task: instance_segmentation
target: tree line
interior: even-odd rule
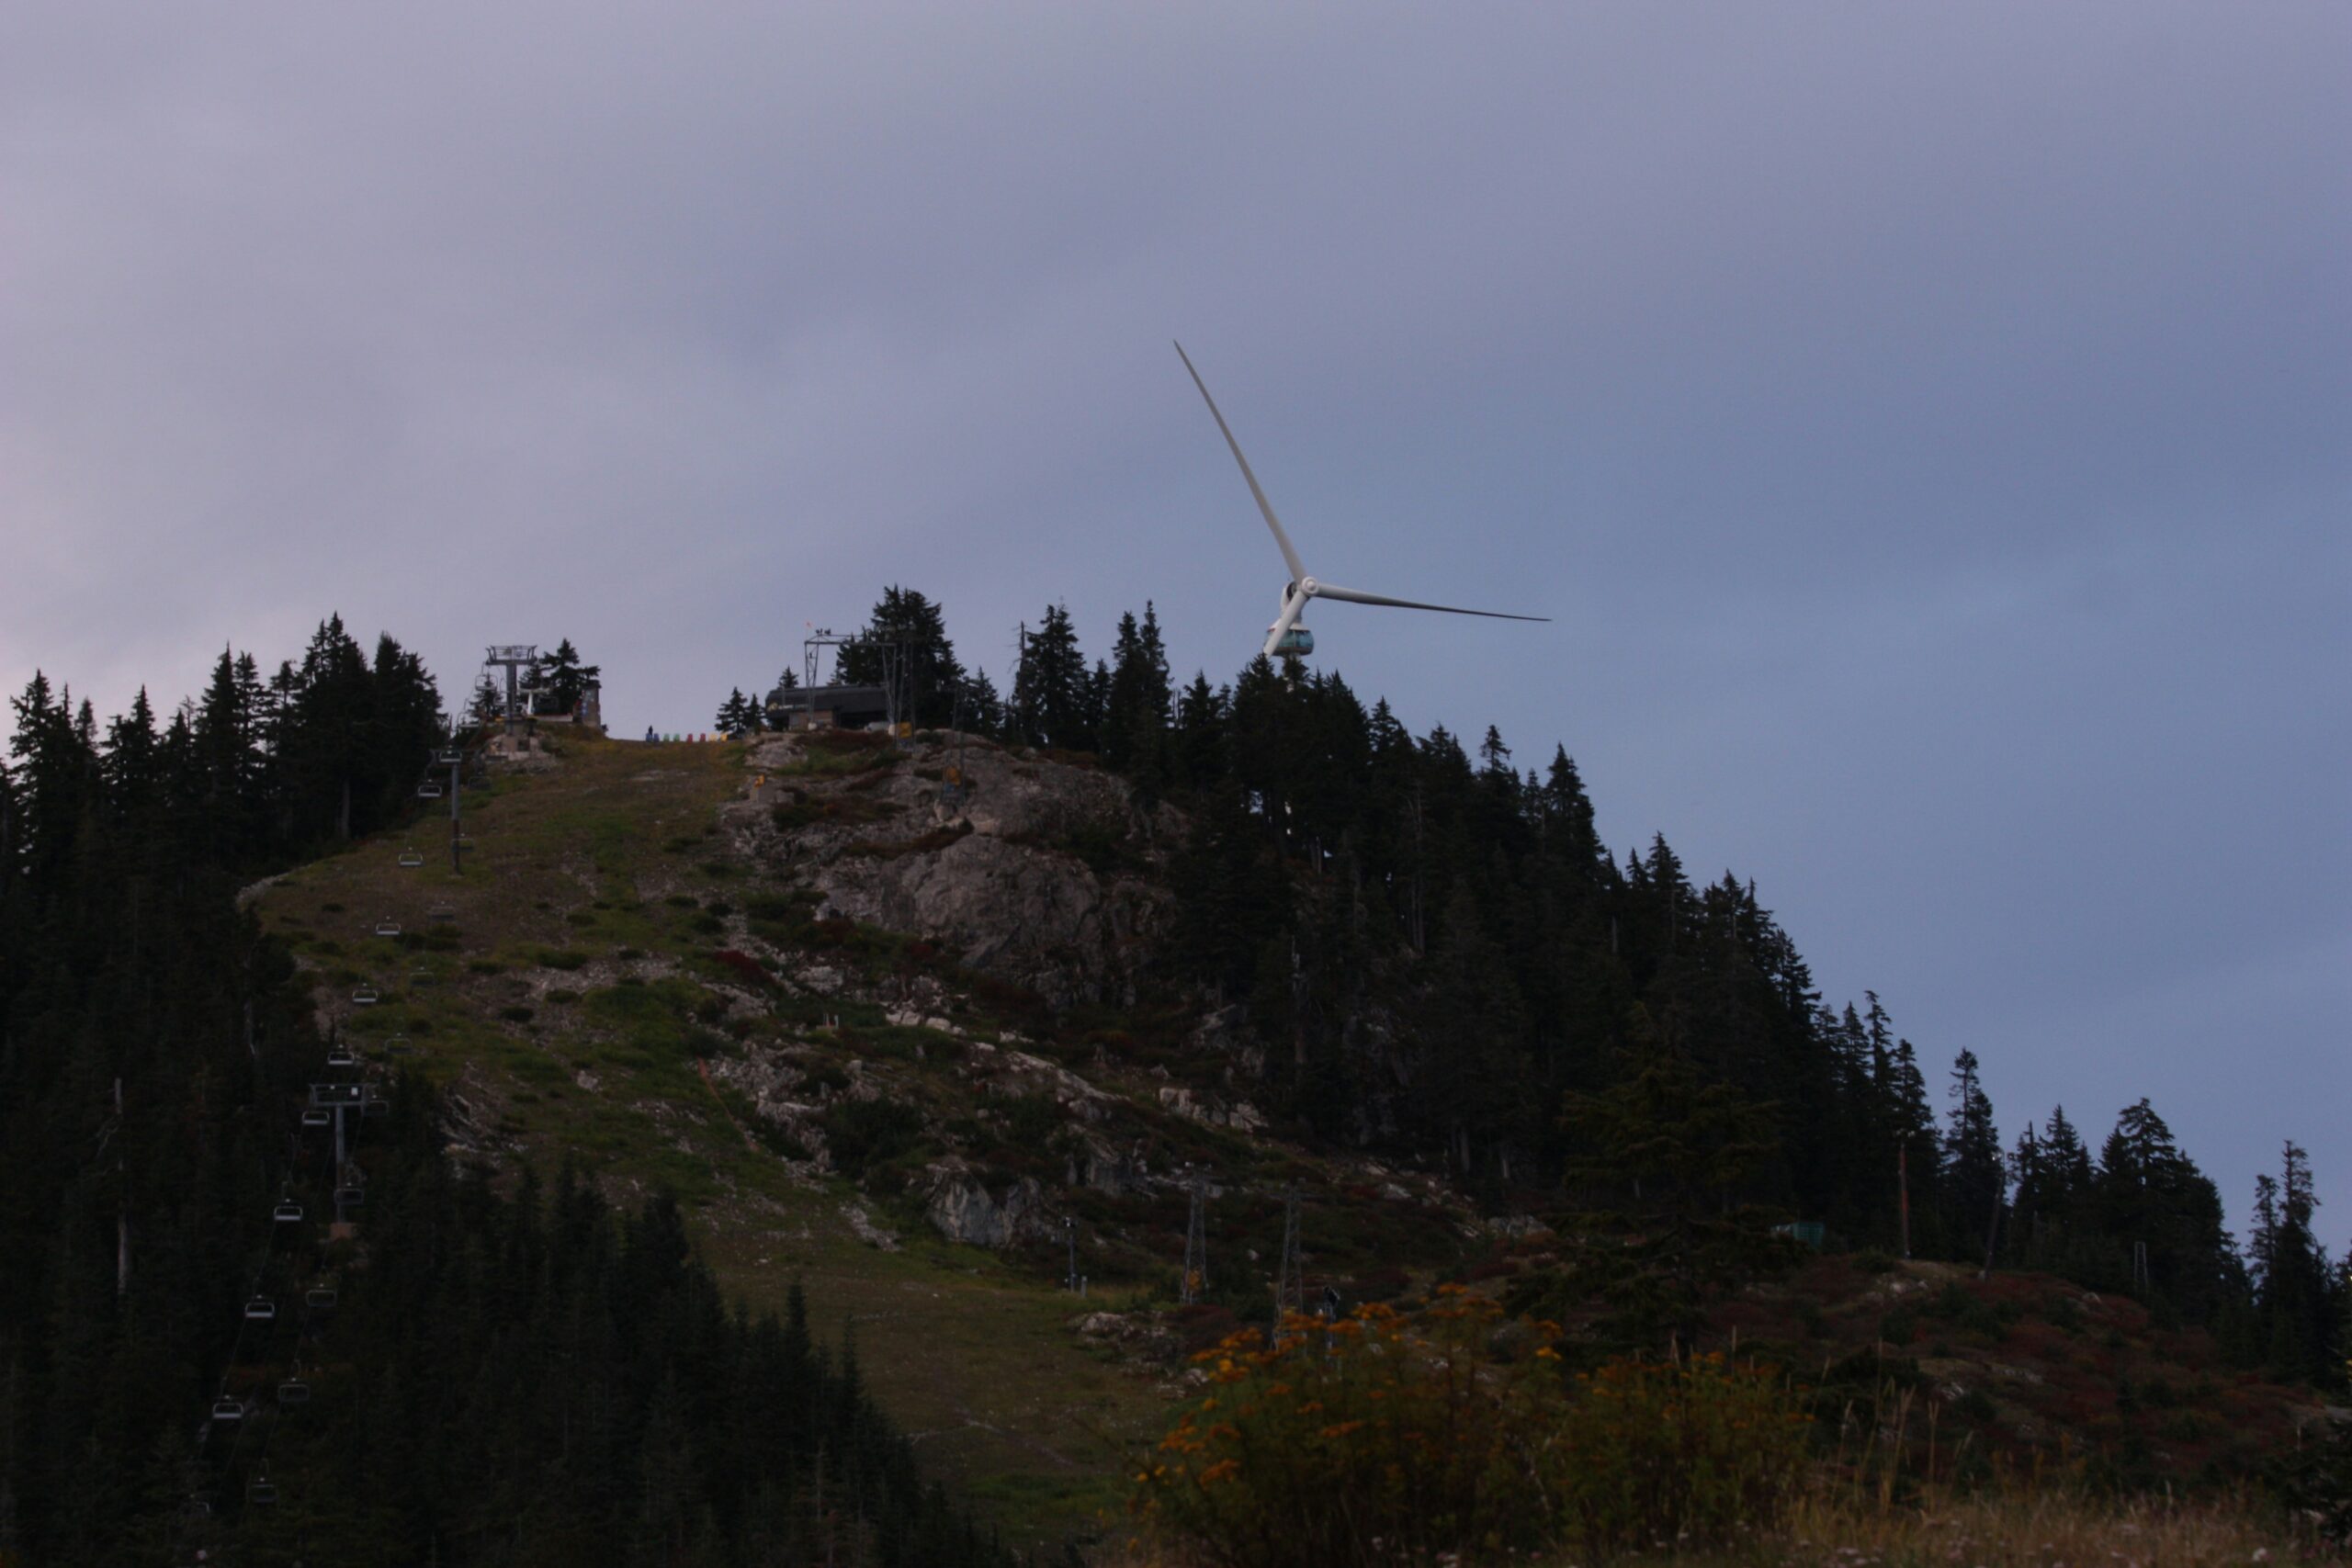
[[[1717,1198],[1823,1224],[1837,1244],[2056,1271],[2092,1288],[2136,1295],[2170,1320],[2208,1325],[2244,1359],[2296,1378],[2335,1376],[2352,1290],[2316,1237],[2308,1157],[2289,1145],[2280,1175],[2258,1184],[2256,1233],[2242,1250],[2225,1225],[2221,1197],[2144,1098],[2124,1107],[2095,1150],[2061,1108],[2004,1142],[1973,1050],[1962,1049],[1938,1083],[1876,995],[1833,1007],[1750,880],[1695,880],[1662,834],[1620,854],[1601,842],[1581,775],[1563,746],[1528,768],[1491,726],[1471,745],[1442,726],[1415,737],[1382,699],[1366,704],[1339,674],[1255,657],[1227,683],[1172,681],[1154,608],[1120,616],[1107,658],[1087,659],[1065,605],[1050,604],[1023,634],[1008,697],[957,660],[939,604],[896,585],[877,603],[863,641],[918,646],[905,709],[922,725],[960,724],[1009,743],[1087,754],[1189,811],[1193,829],[1168,869],[1180,906],[1161,974],[1170,987],[1243,1009],[1263,1058],[1264,1090],[1295,1132],[1439,1162],[1490,1202],[1540,1210],[1592,1161],[1593,1143],[1562,1107],[1627,1086],[1661,1060],[1679,1061],[1756,1111],[1767,1134],[1759,1154]]]

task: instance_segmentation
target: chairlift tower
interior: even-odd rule
[[[1208,1189],[1208,1179],[1205,1170],[1195,1168],[1190,1174],[1190,1207],[1180,1297],[1182,1304],[1193,1304],[1207,1285],[1205,1248],[1204,1213]]]
[[[521,672],[537,667],[539,661],[536,645],[490,645],[486,650],[484,668],[503,668],[505,696],[503,714],[506,731],[510,736],[522,733],[527,716],[521,711]]]
[[[831,648],[836,649],[858,640],[855,637],[837,634],[829,627],[813,628],[803,643],[803,691],[805,710],[804,731],[814,728],[816,692],[822,649]]]

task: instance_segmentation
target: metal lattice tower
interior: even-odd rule
[[[1183,1304],[1193,1304],[1207,1285],[1204,1220],[1208,1183],[1205,1171],[1195,1169],[1190,1175],[1190,1207],[1180,1298]]]
[[[1284,1193],[1284,1227],[1274,1292],[1272,1333],[1279,1335],[1285,1317],[1304,1312],[1304,1284],[1301,1243],[1301,1194],[1295,1184]]]

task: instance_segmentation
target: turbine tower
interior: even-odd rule
[[[1312,634],[1301,622],[1308,600],[1318,598],[1358,604],[1526,621],[1549,621],[1548,617],[1485,611],[1400,599],[1342,587],[1317,579],[1308,573],[1200,375],[1178,342],[1175,346],[1232,453],[1283,557],[1289,577],[1282,593],[1278,617],[1272,626],[1262,650],[1266,656],[1295,660],[1314,651]]]

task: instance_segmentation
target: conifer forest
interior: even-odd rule
[[[49,1564],[236,1563],[990,1564],[1014,1558],[918,1461],[820,1293],[760,1314],[727,1298],[668,1194],[617,1203],[576,1163],[504,1169],[448,1155],[440,1089],[414,1073],[384,1077],[347,1120],[367,1174],[351,1192],[311,1097],[336,1049],[288,951],[239,900],[239,890],[419,815],[415,781],[497,694],[458,700],[390,635],[368,650],[334,617],[276,671],[232,649],[189,699],[106,716],[44,673],[16,694],[0,786],[0,1562]],[[1173,827],[1162,863],[1176,912],[1131,1011],[1227,1015],[1250,1043],[1258,1106],[1299,1145],[1358,1151],[1442,1178],[1489,1214],[1532,1213],[1626,1242],[1582,1282],[1522,1281],[1513,1306],[1557,1314],[1563,1292],[1602,1292],[1598,1334],[1632,1347],[1665,1345],[1789,1223],[1818,1226],[1826,1247],[2043,1273],[2143,1303],[2159,1323],[2204,1328],[2236,1365],[2302,1385],[2338,1382],[2352,1292],[2321,1238],[2308,1156],[2290,1144],[2255,1193],[2252,1234],[2233,1237],[2222,1193],[2129,1083],[2100,1106],[1995,1108],[1974,1054],[1905,1038],[1896,998],[1826,997],[1758,886],[1689,869],[1667,840],[1609,846],[1566,748],[1514,744],[1475,719],[1418,734],[1336,674],[1256,659],[1225,682],[1171,673],[1153,608],[1122,616],[1108,652],[1090,659],[1062,605],[1026,628],[1009,691],[958,660],[939,604],[894,585],[838,662],[840,681],[893,684],[910,721],[1113,773]],[[729,687],[715,724],[740,735],[766,724],[767,679]],[[563,682],[595,679],[566,640]]]

